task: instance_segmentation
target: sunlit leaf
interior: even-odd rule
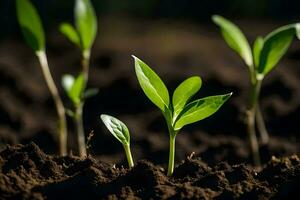
[[[202,82],[200,77],[196,76],[187,79],[180,84],[176,89],[174,92],[172,102],[173,103],[174,115],[177,116],[182,110],[188,101],[198,92],[201,87]]]
[[[113,136],[117,139],[124,145],[126,145],[130,143],[130,136],[129,131],[126,125],[121,121],[116,118],[113,117],[108,115],[101,115],[101,118],[107,128]]]
[[[257,37],[257,38],[254,43],[253,48],[253,55],[255,66],[258,67],[259,65],[260,54],[263,47],[264,41],[262,37]]]
[[[148,98],[158,107],[163,111],[165,111],[169,106],[169,94],[167,89],[163,82],[160,78],[149,66],[139,59],[137,57],[133,56],[135,61],[135,71],[139,82],[142,89]]]
[[[277,29],[266,36],[264,40],[264,44],[260,54],[260,60],[258,70],[259,73],[265,75],[273,69],[288,49],[292,41],[294,36],[296,35],[298,31],[297,29],[298,25],[296,24],[292,24],[290,25],[284,26]]]
[[[230,94],[220,95],[207,97],[200,99],[194,101],[185,106],[183,110],[180,114],[175,124],[175,130],[180,130],[183,126],[199,121],[208,117],[215,113],[229,98],[232,94],[231,92]]]
[[[234,24],[230,21],[221,16],[215,15],[211,18],[221,29],[222,34],[225,40],[229,46],[241,56],[247,65],[247,66],[252,67],[253,65],[252,55],[250,46],[246,38],[240,29]]]
[[[17,17],[24,37],[29,46],[36,52],[45,50],[45,39],[44,32],[40,18],[35,8],[31,3],[29,0],[16,0],[16,3]]]

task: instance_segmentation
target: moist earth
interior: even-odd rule
[[[47,155],[34,143],[26,145],[9,146],[0,153],[0,199],[34,199],[38,200],[63,199],[297,199],[300,193],[299,189],[300,179],[300,160],[296,155],[288,157],[278,158],[274,157],[265,165],[260,169],[257,170],[244,164],[232,165],[222,161],[218,165],[210,166],[201,160],[201,158],[191,156],[183,161],[176,167],[172,176],[168,177],[164,169],[146,160],[139,160],[132,169],[127,169],[121,166],[112,165],[98,161],[91,157],[85,158],[80,158],[73,156],[62,157]]]

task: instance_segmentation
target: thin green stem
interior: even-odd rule
[[[83,115],[84,99],[82,98],[81,104],[75,105],[76,111],[75,109],[75,114],[74,118],[77,134],[77,138],[79,153],[80,156],[83,157],[87,156],[87,152],[86,148],[85,137],[83,121]],[[83,91],[84,91],[87,85],[88,80],[89,76],[89,69],[90,51],[88,50],[84,50],[82,53],[82,71],[84,79],[84,87]]]
[[[36,53],[36,54],[39,60],[42,71],[48,87],[49,89],[55,104],[58,116],[59,126],[58,130],[59,134],[59,151],[61,156],[67,155],[67,126],[65,113],[65,109],[60,96],[58,92],[58,90],[51,75],[50,69],[49,68],[48,61],[46,55],[44,51],[40,51]]]
[[[247,113],[247,124],[248,138],[250,146],[251,152],[253,159],[254,165],[256,166],[260,166],[260,161],[259,148],[256,135],[255,126],[255,119],[257,107],[257,104],[259,96],[261,85],[261,79],[256,79],[255,83],[253,84],[252,82],[251,87],[251,91],[249,107]]]
[[[126,156],[128,163],[129,168],[135,167],[134,166],[134,164],[130,148],[130,144],[127,144],[123,145],[123,146],[125,150]]]
[[[170,137],[169,152],[169,157],[168,170],[167,175],[170,176],[172,175],[174,170],[175,154],[175,141],[176,137],[175,135],[171,135],[170,133]]]
[[[79,152],[80,157],[86,157],[87,155],[86,147],[85,136],[83,122],[82,115],[83,109],[83,105],[81,104],[77,106],[76,107],[76,111],[74,116],[74,120],[76,125],[77,137]]]
[[[265,124],[263,117],[263,116],[260,109],[259,104],[257,104],[256,115],[256,121],[258,130],[260,134],[262,144],[268,144],[269,140],[269,135],[267,130]]]
[[[90,50],[84,50],[82,53],[82,70],[85,81],[85,87],[86,87],[89,77],[89,70],[90,54]]]

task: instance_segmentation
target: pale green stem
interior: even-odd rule
[[[261,86],[261,80],[257,78],[256,82],[251,84],[251,89],[250,102],[249,107],[247,113],[247,126],[248,138],[250,146],[251,152],[253,159],[254,165],[256,166],[260,166],[260,159],[258,142],[257,140],[255,128],[255,119],[257,107],[257,104]]]
[[[84,50],[82,54],[82,70],[85,81],[85,87],[87,83],[89,78],[89,70],[90,54],[90,50]]]
[[[79,153],[80,156],[83,157],[87,156],[86,146],[85,139],[84,127],[83,122],[83,114],[84,100],[82,97],[82,101],[79,105],[75,105],[76,109],[74,119],[77,132],[77,138]],[[84,79],[84,87],[83,92],[85,89],[88,81],[89,75],[89,67],[90,51],[88,50],[84,50],[82,53],[82,71]]]
[[[258,130],[260,134],[262,144],[268,144],[269,140],[269,135],[267,130],[265,124],[262,113],[261,112],[259,105],[257,105],[256,114],[256,121]]]
[[[126,156],[128,163],[129,168],[135,167],[134,166],[134,164],[130,148],[130,144],[125,144],[123,145],[126,155]]]
[[[67,126],[65,113],[65,109],[59,94],[57,88],[51,75],[46,55],[44,51],[40,51],[36,53],[36,54],[39,60],[42,71],[48,87],[49,89],[55,104],[59,120],[59,126],[58,130],[59,134],[59,149],[60,155],[64,156],[67,155]]]
[[[76,126],[77,133],[77,137],[79,152],[80,157],[86,157],[87,155],[86,147],[85,136],[83,123],[82,114],[83,108],[83,104],[78,104],[80,105],[76,106],[76,110],[74,118]]]
[[[175,154],[175,141],[176,137],[175,134],[173,135],[174,134],[170,134],[170,139],[169,143],[170,141],[169,148],[169,157],[168,170],[167,175],[170,176],[172,175],[174,170]]]

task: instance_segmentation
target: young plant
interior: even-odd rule
[[[104,114],[100,116],[103,122],[107,128],[115,138],[121,142],[124,148],[126,156],[128,162],[129,168],[131,168],[135,165],[134,164],[131,153],[130,146],[130,134],[128,129],[126,125],[121,121],[116,118],[112,117],[113,116],[105,115]]]
[[[73,43],[80,49],[81,53],[82,72],[76,79],[67,74],[63,79],[63,82],[66,82],[65,87],[66,91],[72,102],[75,108],[74,114],[72,115],[76,126],[78,139],[79,151],[80,156],[86,156],[85,136],[84,132],[82,116],[84,104],[84,99],[82,94],[85,93],[86,87],[88,81],[89,73],[89,66],[91,49],[95,39],[97,32],[97,18],[93,7],[90,0],[76,0],[74,9],[75,21],[75,27],[68,23],[62,23],[60,26],[60,31]],[[69,94],[72,93],[72,86],[67,82],[71,82],[72,79],[74,84],[73,90],[75,90],[75,95],[80,95],[78,96],[73,96],[74,94]],[[94,89],[87,91],[87,93],[95,95],[98,92]]]
[[[38,58],[42,71],[48,87],[53,98],[56,108],[58,114],[59,122],[59,126],[58,130],[59,136],[59,151],[61,155],[67,155],[67,127],[65,115],[65,109],[64,107],[56,86],[52,77],[49,67],[46,54],[45,41],[45,37],[44,32],[40,18],[36,10],[29,0],[16,0],[17,17],[24,37],[29,46],[33,49],[35,53]]]
[[[135,71],[140,85],[146,96],[161,110],[166,121],[169,133],[170,143],[169,154],[168,175],[172,175],[174,169],[175,147],[175,138],[179,131],[185,126],[209,117],[213,114],[228,100],[232,93],[222,95],[212,96],[190,101],[193,96],[198,92],[202,84],[201,78],[197,76],[189,78],[182,82],[176,89],[173,94],[172,100],[170,100],[168,89],[158,75],[146,64],[133,55],[135,63]]]
[[[221,29],[222,34],[229,47],[233,49],[237,53],[238,53],[248,67],[249,71],[251,88],[250,89],[248,110],[247,113],[247,128],[249,141],[252,153],[253,159],[255,165],[260,165],[259,149],[255,129],[256,124],[261,136],[262,143],[266,144],[269,140],[269,136],[266,129],[262,114],[259,107],[258,101],[262,82],[264,78],[277,64],[288,49],[295,35],[300,39],[300,25],[299,23],[287,25],[274,30],[265,37],[260,36],[255,40],[252,52],[248,42],[245,36],[237,26],[228,20],[220,16],[214,15],[212,19]]]

